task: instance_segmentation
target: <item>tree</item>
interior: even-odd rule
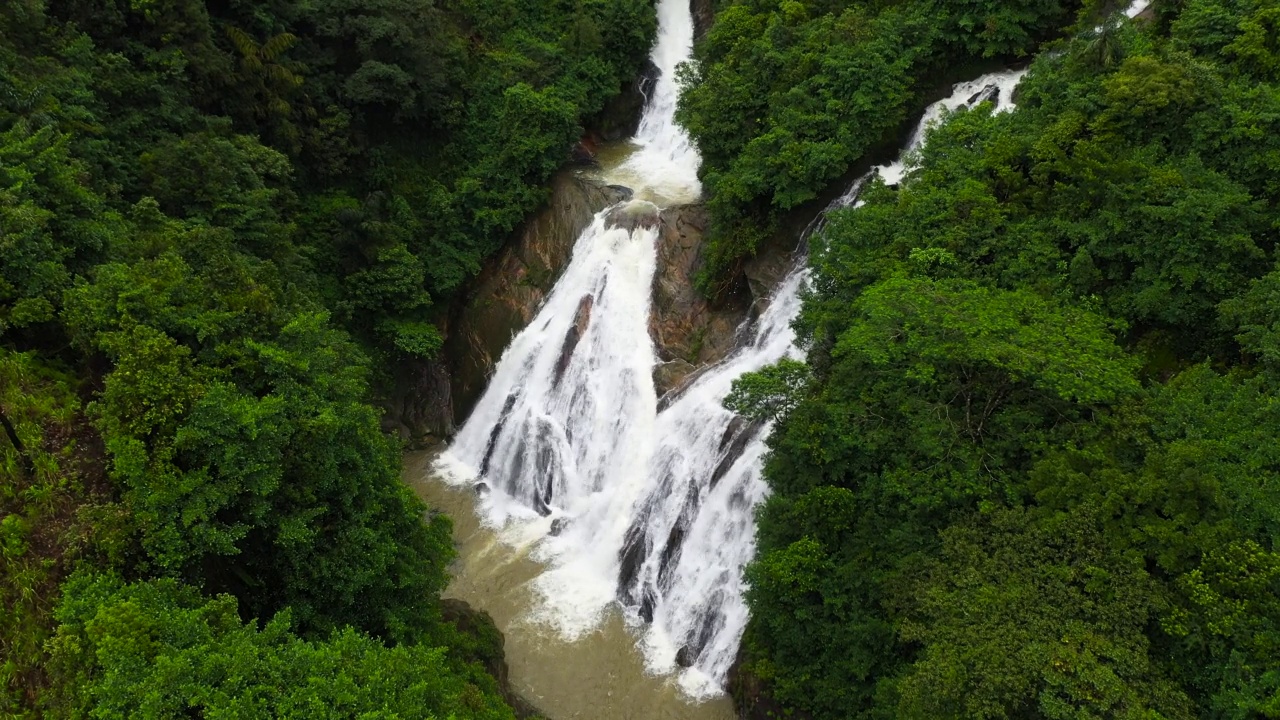
[[[994,508],[950,526],[943,532],[941,554],[914,573],[915,582],[905,585],[899,601],[907,608],[900,628],[904,640],[922,644],[919,658],[896,684],[898,717],[909,718],[1194,718],[1192,703],[1152,655],[1145,631],[1164,605],[1161,586],[1147,574],[1139,559],[1123,554],[1100,530],[1096,507],[1081,506],[1064,515],[1044,517],[1020,509]]]
[[[423,646],[387,648],[377,641],[347,628],[322,641],[305,642],[291,632],[289,612],[280,613],[259,627],[257,621],[241,622],[234,599],[226,595],[209,598],[171,579],[125,584],[116,576],[80,574],[69,581],[57,613],[60,625],[53,643],[54,666],[64,673],[61,695],[50,703],[52,711],[65,716],[172,717],[191,713],[228,718],[325,718],[368,717],[476,720],[511,720],[515,715],[501,702],[494,681],[477,668],[451,659],[446,648]]]

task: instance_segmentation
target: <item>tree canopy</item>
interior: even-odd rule
[[[678,116],[703,154],[702,177],[712,219],[712,235],[705,283],[712,290],[729,281],[727,276],[765,240],[779,231],[785,214],[813,200],[872,151],[896,148],[904,123],[941,81],[963,79],[956,69],[975,68],[985,60],[1023,58],[1072,19],[1080,4],[1047,0],[1009,2],[914,0],[884,4],[857,0],[746,0],[722,3],[715,21],[683,74],[684,86]]]
[[[383,433],[374,401],[390,365],[438,353],[444,308],[522,219],[546,199],[545,181],[607,104],[639,75],[657,24],[650,0],[593,0],[546,4],[477,0],[449,3],[395,0],[97,2],[22,0],[0,4],[0,421],[0,593],[7,609],[0,617],[0,715],[23,717],[321,716],[511,718],[494,682],[474,665],[477,642],[445,621],[439,600],[453,555],[449,519],[425,508],[400,481],[400,444]]]
[[[813,288],[797,324],[809,357],[742,378],[730,399],[733,408],[778,415],[766,472],[773,493],[758,514],[759,557],[747,569],[751,610],[745,665],[784,707],[817,718],[1255,718],[1280,716],[1280,470],[1273,441],[1280,431],[1275,341],[1279,68],[1272,63],[1275,8],[1253,0],[1192,0],[1156,6],[1156,18],[1086,29],[1034,60],[1013,112],[994,114],[989,106],[953,113],[932,130],[899,187],[872,182],[858,207],[836,211],[812,243]]]

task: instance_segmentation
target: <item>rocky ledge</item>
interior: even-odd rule
[[[504,650],[505,638],[488,613],[474,608],[467,602],[457,599],[445,599],[440,602],[443,619],[456,627],[461,637],[470,643],[470,647],[460,649],[468,654],[470,659],[482,664],[488,674],[494,678],[505,702],[512,707],[518,720],[543,720],[543,714],[527,700],[516,692],[510,684],[509,673]]]
[[[550,201],[515,233],[509,243],[489,261],[440,324],[446,343],[439,359],[406,363],[395,370],[395,384],[386,402],[385,425],[417,449],[448,439],[479,398],[498,359],[514,335],[531,322],[570,259],[575,241],[601,210],[632,197],[629,189],[607,184],[591,171],[567,167],[554,177]],[[650,331],[658,359],[653,378],[659,396],[676,394],[701,369],[721,360],[737,346],[739,328],[758,313],[793,262],[792,248],[783,242],[772,243],[744,266],[732,292],[713,304],[695,286],[702,265],[707,213],[700,203],[658,209],[646,203],[631,203],[619,207],[608,219],[613,225],[630,229],[657,228],[656,269],[653,280]]]

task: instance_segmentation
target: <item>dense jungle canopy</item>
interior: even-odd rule
[[[453,552],[448,518],[427,511],[400,482],[400,445],[381,431],[372,392],[394,362],[435,354],[440,344],[436,312],[542,199],[546,180],[590,120],[640,72],[656,27],[652,6],[644,0],[589,0],[554,3],[341,0],[260,2],[180,0],[18,0],[0,5],[0,413],[6,436],[0,440],[0,715],[26,717],[375,717],[512,718],[484,664],[502,653],[493,638],[460,632],[442,617],[438,599]]]
[[[812,245],[813,289],[798,323],[809,348],[808,363],[786,362],[738,382],[732,402],[745,413],[780,417],[767,470],[773,493],[759,514],[759,557],[748,570],[753,624],[747,636],[748,667],[784,706],[814,718],[1280,718],[1280,272],[1276,268],[1280,205],[1280,6],[1256,0],[1189,0],[1156,4],[1150,20],[1088,25],[1037,58],[1019,90],[1016,111],[996,114],[989,105],[955,113],[933,131],[902,184],[870,186],[861,207],[838,212]],[[726,179],[752,156],[733,154]],[[790,181],[768,184],[776,202]]]
[[[713,298],[730,292],[741,264],[879,154],[890,150],[936,90],[975,68],[1031,62],[1012,113],[984,106],[946,116],[895,187],[876,181],[811,240],[812,285],[797,325],[808,355],[741,378],[729,405],[753,419],[775,420],[755,561],[746,568],[752,617],[733,688],[742,709],[811,718],[1280,719],[1280,11],[1275,0],[1160,0],[1136,23],[1095,0],[722,0],[683,71],[679,119],[698,145],[711,224],[701,288]],[[400,482],[400,443],[382,431],[376,404],[394,364],[438,356],[447,308],[546,195],[546,182],[587,128],[614,122],[605,107],[642,73],[657,23],[650,0],[12,0],[0,6],[0,716],[27,718],[222,717],[515,718],[490,669],[503,650],[491,629],[454,621],[439,600],[454,553],[449,519],[424,507]]]

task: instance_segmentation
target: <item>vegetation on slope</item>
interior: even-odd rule
[[[1276,242],[1280,219],[1280,14],[1263,0],[1188,0],[1159,5],[1157,19],[1142,26],[1116,22],[1080,36],[1034,62],[1012,113],[957,112],[933,132],[901,187],[871,186],[861,208],[837,212],[813,247],[814,288],[799,322],[810,357],[741,380],[731,403],[756,415],[780,414],[766,473],[774,492],[759,514],[759,557],[748,569],[752,615],[746,663],[783,705],[816,718],[1280,718],[1280,360]]]
[[[448,519],[427,511],[399,482],[398,445],[382,434],[370,397],[377,367],[438,350],[434,305],[450,296],[543,197],[543,184],[591,117],[637,73],[654,34],[654,13],[648,0],[590,0],[545,4],[475,0],[439,5],[417,0],[322,0],[315,2],[17,0],[0,5],[0,529],[0,651],[0,714],[32,717],[215,714],[238,717],[378,713],[383,717],[511,717],[481,665],[493,651],[443,620],[438,598],[453,553]]]
[[[713,290],[730,280],[735,265],[752,254],[761,242],[777,232],[786,213],[817,197],[871,150],[896,146],[903,123],[918,110],[940,79],[955,79],[956,68],[989,59],[1010,60],[1027,56],[1045,39],[1080,18],[1096,17],[1096,2],[1079,3],[1056,0],[1020,0],[1013,2],[911,0],[891,3],[844,0],[747,0],[723,3],[706,38],[696,46],[693,62],[686,68],[679,116],[703,154],[702,174],[713,224],[705,283]]]

